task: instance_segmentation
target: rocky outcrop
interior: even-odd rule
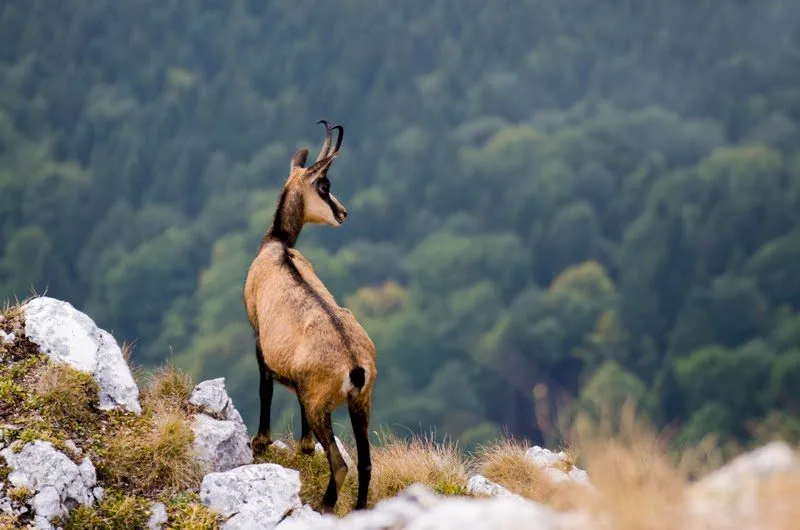
[[[574,483],[586,486],[591,486],[587,473],[583,470],[575,466],[570,460],[566,452],[562,451],[556,453],[548,449],[537,446],[533,446],[526,451],[526,457],[545,472],[545,473],[553,482],[560,483]]]
[[[54,361],[66,363],[74,368],[91,374],[99,386],[99,407],[104,410],[119,407],[137,414],[141,413],[138,388],[117,342],[111,334],[97,327],[94,321],[85,314],[77,310],[70,303],[47,297],[36,297],[24,304],[25,336]]]
[[[0,330],[0,344],[13,344],[16,339],[16,337],[14,333],[8,333],[1,329]]]
[[[270,528],[298,513],[295,523],[308,524],[313,527],[313,521],[322,517],[303,505],[299,497],[300,485],[299,472],[274,464],[250,464],[224,472],[211,473],[205,476],[200,487],[201,502],[227,520],[221,527],[225,530],[232,530],[258,528]]]
[[[309,525],[292,524],[289,530],[443,530],[498,529],[575,530],[592,526],[579,525],[573,516],[556,512],[540,504],[512,495],[481,499],[440,496],[421,484],[413,484],[394,497],[378,502],[373,509],[351,513],[341,519],[330,516],[321,517]],[[278,526],[281,530],[285,530],[283,526]]]
[[[540,530],[568,529],[561,515],[542,505],[525,500],[517,496],[501,496],[483,500],[452,497],[443,499],[432,508],[413,520],[404,529],[409,530],[463,530],[468,528],[485,529],[526,528]]]
[[[765,489],[772,487],[793,489],[800,485],[800,457],[789,445],[781,441],[774,441],[750,452],[738,456],[722,467],[710,473],[691,486],[687,493],[688,499],[687,506],[689,513],[695,521],[703,521],[696,528],[755,528],[764,523],[764,519],[777,512],[796,508],[782,504],[789,500],[790,496],[776,496],[777,501],[767,496],[761,496]]]
[[[220,472],[253,462],[253,455],[251,443],[246,426],[226,391],[223,377],[201,382],[195,386],[189,400],[190,404],[195,405],[201,411],[194,415],[192,428],[195,435],[194,444],[195,453],[209,472]]]
[[[235,407],[232,400],[228,394],[225,385],[225,378],[219,378],[208,380],[198,383],[194,388],[189,399],[189,403],[198,407],[205,413],[218,419],[243,423],[241,415]]]
[[[285,517],[282,521],[275,526],[275,530],[305,530],[309,528],[317,528],[319,524],[323,521],[324,517],[312,509],[308,505],[304,505],[299,508],[293,509],[289,515]]]
[[[443,498],[421,484],[413,484],[405,489],[396,496],[378,502],[372,510],[353,512],[338,520],[326,516],[313,527],[320,530],[349,529],[357,530],[378,529],[405,529],[413,522],[440,504]]]
[[[467,481],[467,493],[474,496],[483,496],[487,497],[502,496],[508,496],[515,495],[506,488],[480,475],[474,475]]]
[[[255,464],[246,426],[226,390],[224,377],[196,384],[189,399],[191,417],[195,452],[208,471],[199,485],[201,503],[222,516],[222,528],[228,530],[256,528],[286,530],[395,530],[524,528],[561,530],[584,529],[613,530],[612,517],[582,509],[565,514],[524,498],[480,475],[471,476],[466,484],[467,496],[443,496],[418,483],[410,486],[394,497],[382,500],[371,509],[354,512],[342,518],[317,513],[300,500],[300,473],[276,464]],[[793,448],[784,442],[774,442],[740,456],[688,487],[680,501],[670,508],[681,521],[678,527],[690,529],[773,528],[776,514],[784,521],[796,521],[796,505],[790,493],[800,488],[800,458]],[[24,424],[0,421],[0,464],[4,460],[8,476],[0,482],[0,513],[19,517],[18,524],[32,523],[36,528],[52,529],[55,517],[65,517],[77,507],[102,501],[105,492],[97,482],[94,465],[73,440],[59,438],[58,449],[45,440],[2,446],[20,437]],[[140,414],[139,393],[116,340],[68,303],[41,296],[23,305],[25,323],[0,331],[0,352],[31,341],[55,362],[62,362],[92,375],[100,389],[99,402],[102,409],[118,408]],[[568,454],[534,446],[527,450],[526,457],[556,483],[585,485],[590,493],[598,493],[583,470],[575,466]],[[165,504],[145,499],[147,529],[162,529],[169,520]],[[336,441],[351,471],[355,463],[337,436]],[[292,446],[276,440],[273,447],[293,452]],[[777,487],[783,493],[766,496]],[[87,440],[74,435],[78,444]]]
[[[97,497],[93,491],[97,483],[94,465],[87,457],[78,465],[52,446],[49,442],[36,441],[27,444],[16,453],[12,448],[5,448],[0,454],[5,460],[11,471],[8,477],[8,482],[11,486],[30,490],[31,497],[28,503],[34,515],[34,522],[37,528],[51,529],[50,521],[57,516],[63,516],[78,505],[88,505],[93,503]]]

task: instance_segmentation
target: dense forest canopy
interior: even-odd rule
[[[436,429],[470,447],[505,430],[549,443],[560,436],[555,412],[634,398],[659,426],[674,428],[680,443],[695,443],[709,433],[739,445],[768,436],[800,437],[800,4],[786,0],[635,2],[624,0],[419,1],[123,0],[7,1],[0,8],[0,297],[25,298],[33,290],[68,300],[133,348],[133,361],[148,367],[171,361],[201,378],[223,377],[251,427],[256,421],[258,396],[254,343],[241,300],[244,277],[270,219],[294,149],[321,145],[321,117],[345,124],[345,143],[330,175],[335,193],[351,212],[341,229],[307,227],[298,243],[337,298],[360,318],[378,346],[380,371],[372,427],[402,432]],[[278,426],[299,426],[296,400],[280,390],[273,405]]]

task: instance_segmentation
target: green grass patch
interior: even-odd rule
[[[13,487],[7,490],[7,494],[10,499],[16,503],[23,504],[33,497],[34,492],[28,488],[23,486],[18,487]]]
[[[172,530],[213,530],[219,528],[221,521],[221,516],[213,512],[200,502],[199,495],[194,492],[185,492],[168,499],[164,501],[167,508],[168,520],[166,527]]]
[[[151,515],[150,508],[152,504],[151,500],[126,494],[117,490],[107,490],[101,502],[91,506],[79,506],[72,511],[66,521],[59,524],[66,530],[128,530],[146,528],[146,524]]]
[[[203,477],[201,465],[193,458],[192,447],[194,436],[187,418],[179,411],[167,408],[145,416],[118,429],[96,448],[98,475],[110,485],[135,493],[153,496],[163,492],[176,493],[188,488],[196,488]]]
[[[45,417],[55,423],[58,428],[77,433],[83,427],[97,419],[99,386],[89,374],[60,363],[49,363],[39,369],[36,380],[33,386],[35,404]]]

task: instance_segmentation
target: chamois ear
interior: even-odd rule
[[[291,162],[290,169],[300,168],[304,167],[309,153],[308,149],[302,148],[297,151],[293,156]]]

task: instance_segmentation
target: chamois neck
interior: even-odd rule
[[[303,226],[303,212],[304,208],[302,196],[298,193],[284,190],[281,195],[273,218],[273,222],[271,227],[264,237],[264,241],[270,240],[276,240],[280,241],[289,248],[295,247],[294,246]]]

